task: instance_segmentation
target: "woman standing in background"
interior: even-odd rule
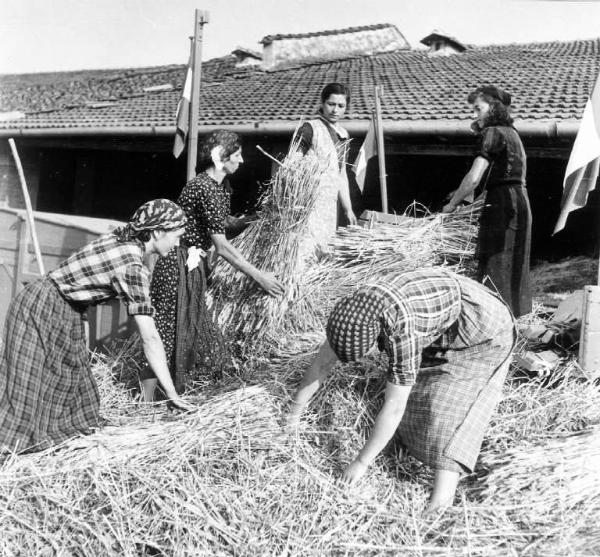
[[[346,166],[348,154],[348,133],[339,123],[349,105],[350,97],[348,90],[344,85],[337,83],[328,83],[321,92],[321,102],[317,117],[306,122],[297,130],[293,142],[298,142],[298,149],[303,154],[313,151],[327,168],[326,177],[319,185],[319,192],[315,207],[309,218],[309,232],[317,248],[317,253],[334,233],[337,226],[338,200],[347,223],[353,225],[358,223],[351,204]]]
[[[482,181],[487,171],[487,178],[484,183],[485,203],[481,216],[477,249],[478,269],[477,279],[498,292],[510,307],[516,317],[530,313],[532,304],[529,277],[531,233],[531,211],[526,188],[526,156],[520,137],[512,124],[513,120],[509,113],[511,95],[493,85],[476,88],[467,99],[472,104],[476,120],[471,127],[480,135],[479,151],[469,171],[442,211],[446,213],[453,211],[459,203],[469,196]]]

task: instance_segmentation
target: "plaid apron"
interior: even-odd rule
[[[82,315],[60,295],[51,279],[43,278],[28,285],[16,296],[9,307],[4,330],[3,354],[0,363],[0,452],[12,451],[39,450],[50,447],[78,434],[88,432],[99,425],[99,393],[89,365]]]
[[[413,456],[433,468],[460,471],[472,471],[478,457],[486,428],[501,394],[502,387],[508,371],[516,336],[513,317],[504,302],[473,282],[458,280],[461,293],[461,313],[452,331],[425,349],[416,382],[411,391],[404,416],[398,431],[402,442]],[[490,334],[491,323],[496,330],[496,334]]]

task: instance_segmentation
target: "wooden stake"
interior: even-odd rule
[[[203,25],[209,22],[209,12],[196,9],[195,14],[192,65],[192,84],[190,102],[187,155],[187,177],[188,181],[194,178],[196,174],[197,148],[198,140],[198,125],[199,109],[202,55]]]
[[[32,238],[34,249],[39,271],[41,275],[45,274],[43,262],[40,248],[34,222],[33,211],[21,161],[13,138],[9,138],[8,140],[17,168],[18,173],[20,180],[23,196],[25,201],[27,217]]]
[[[385,161],[385,156],[383,136],[383,128],[380,99],[383,95],[383,86],[375,86],[375,124],[377,143],[379,169],[380,187],[382,206],[382,213],[389,213],[388,206],[387,187]]]

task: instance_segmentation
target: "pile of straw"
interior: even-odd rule
[[[306,290],[310,292],[313,305],[320,308],[322,323],[338,299],[349,294],[360,286],[383,277],[423,267],[441,266],[469,276],[473,273],[472,265],[477,231],[477,221],[481,208],[481,202],[468,206],[449,214],[438,214],[415,217],[401,216],[394,224],[380,223],[368,228],[356,226],[339,229],[330,242],[331,249],[329,256],[310,269],[305,276]]]
[[[326,169],[316,155],[310,153],[305,156],[298,156],[296,147],[292,146],[271,182],[270,193],[259,214],[259,218],[240,235],[233,242],[247,260],[260,270],[274,273],[285,286],[285,296],[276,298],[266,295],[254,281],[223,262],[219,262],[212,277],[213,286],[212,292],[220,325],[232,335],[252,340],[253,345],[277,331],[303,329],[305,323],[315,324],[314,309],[306,300],[306,293],[302,290],[301,278],[304,268],[303,247],[307,234],[307,224],[318,194],[318,185]],[[302,315],[301,326],[294,319]]]
[[[384,361],[377,357],[337,368],[323,390],[316,396],[297,435],[281,440],[277,424],[282,408],[312,359],[312,352],[276,360],[252,373],[257,386],[240,386],[234,378],[226,379],[219,395],[215,387],[206,387],[201,408],[189,415],[166,416],[163,405],[145,407],[133,402],[127,390],[109,377],[126,375],[121,368],[131,358],[121,352],[110,359],[96,357],[93,370],[101,384],[103,411],[115,426],[66,445],[63,449],[11,459],[0,467],[0,555],[86,555],[129,556],[152,555],[404,555],[411,557],[451,555],[495,556],[518,555],[595,555],[600,549],[600,543],[593,531],[599,497],[569,507],[569,511],[540,513],[544,493],[515,489],[482,495],[478,475],[461,483],[456,507],[428,521],[421,518],[431,486],[431,471],[410,458],[402,457],[394,444],[381,454],[356,490],[343,487],[334,481],[366,439],[381,401]],[[477,472],[492,477],[526,478],[526,469],[513,466],[522,454],[560,432],[590,427],[599,414],[600,392],[592,383],[565,378],[552,382],[512,380],[505,387],[505,399],[496,413],[481,457],[486,466]],[[532,489],[552,488],[534,475]],[[541,457],[533,469],[548,473]],[[510,474],[500,470],[510,465]],[[502,458],[510,450],[511,460]]]
[[[502,453],[486,453],[480,464],[488,470],[482,495],[486,499],[494,499],[506,504],[519,505],[526,498],[529,507],[540,515],[530,515],[531,520],[548,519],[551,513],[565,514],[578,506],[594,505],[596,511],[600,511],[600,427],[596,426],[578,432],[537,439],[535,443],[529,443]]]
[[[365,283],[387,275],[422,267],[441,265],[470,275],[481,202],[446,215],[438,214],[419,217],[398,216],[397,222],[367,227],[354,226],[339,229],[329,242],[329,250],[317,258],[308,257],[304,246],[308,236],[308,216],[314,203],[322,173],[319,160],[314,156],[297,157],[291,150],[273,179],[271,196],[257,221],[233,242],[247,259],[259,268],[274,272],[287,287],[283,299],[269,297],[249,279],[225,264],[218,265],[213,277],[212,295],[217,309],[219,324],[248,352],[282,353],[292,343],[321,332],[330,309],[338,299]]]

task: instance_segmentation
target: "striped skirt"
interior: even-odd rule
[[[79,434],[88,432],[99,425],[99,393],[89,365],[82,315],[64,300],[50,279],[44,278],[30,284],[17,295],[10,305],[5,322],[3,342],[4,351],[0,361],[0,452],[13,451],[42,450]]]

